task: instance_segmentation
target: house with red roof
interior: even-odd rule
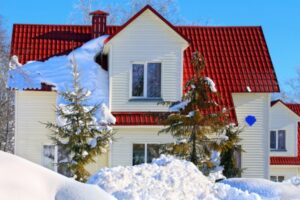
[[[286,103],[280,100],[271,102],[271,117],[270,136],[270,179],[276,181],[282,181],[290,178],[294,176],[300,176],[300,111],[300,104],[292,104]]]
[[[108,107],[116,118],[114,128],[117,132],[115,139],[110,146],[107,153],[98,158],[96,163],[90,166],[90,170],[94,171],[105,166],[131,165],[150,162],[152,158],[158,156],[157,148],[159,144],[174,142],[173,138],[166,134],[157,134],[162,127],[156,113],[168,112],[168,107],[156,104],[162,100],[175,102],[181,100],[184,84],[194,75],[194,70],[190,62],[192,53],[197,50],[204,56],[206,63],[205,75],[213,80],[221,97],[219,104],[231,109],[230,118],[241,127],[245,127],[241,135],[241,144],[244,151],[241,156],[241,167],[245,169],[242,177],[254,177],[269,178],[269,152],[270,112],[271,93],[279,92],[279,87],[262,28],[258,26],[175,26],[169,22],[150,6],[146,6],[132,17],[125,24],[118,26],[106,25],[107,12],[97,11],[92,13],[92,25],[53,25],[31,24],[14,24],[11,48],[11,55],[17,55],[21,64],[25,64],[29,61],[45,61],[55,56],[66,55],[74,49],[82,46],[92,39],[104,35],[109,35],[105,42],[101,58],[96,60],[107,73],[109,86],[108,93],[109,98]],[[49,162],[57,161],[60,151],[50,143],[49,136],[50,132],[39,122],[56,121],[54,109],[57,93],[46,83],[41,83],[41,88],[24,88],[25,90],[16,90],[16,132],[15,153],[20,156],[42,165],[49,167]],[[254,116],[256,120],[254,124],[248,125],[245,120],[249,115]]]

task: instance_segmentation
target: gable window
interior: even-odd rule
[[[153,159],[154,158],[158,158],[160,155],[160,144],[133,144],[133,165],[136,165],[146,163],[151,163]]]
[[[131,97],[136,98],[160,98],[161,96],[161,63],[156,63],[152,62],[154,63],[133,64],[132,67],[132,74],[131,93]]]
[[[286,131],[284,130],[276,130],[278,131],[273,130],[271,131],[270,132],[270,148],[271,150],[284,151],[286,150]]]

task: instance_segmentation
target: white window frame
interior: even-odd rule
[[[143,144],[144,146],[144,164],[146,164],[148,159],[148,155],[147,157],[148,153],[147,148],[148,144],[150,145],[155,144],[159,145],[163,145],[163,143],[153,142],[144,143],[142,142],[134,142],[136,143],[132,143],[132,153],[131,160],[133,157],[133,152],[134,154],[133,149],[133,145],[136,144]]]
[[[275,179],[275,182],[279,182],[279,177],[283,177],[283,180],[281,182],[285,180],[285,176],[283,175],[270,175],[270,179],[271,181],[271,177],[275,177],[276,181]]]
[[[286,143],[287,139],[286,141],[287,135],[287,131],[284,129],[272,129],[272,131],[271,129],[269,133],[270,135],[268,136],[271,136],[271,132],[274,131],[275,133],[275,139],[276,143],[275,147],[276,146],[275,148],[271,148],[271,146],[269,146],[270,150],[273,151],[284,151],[288,150],[286,148],[287,148]],[[278,149],[279,139],[278,141],[279,137],[279,131],[285,131],[285,145],[285,149]],[[271,144],[271,141],[270,142]]]
[[[162,97],[162,75],[163,63],[160,61],[155,60],[155,61],[137,62],[131,62],[130,73],[129,90],[129,98],[132,99],[161,99]],[[148,92],[147,90],[148,74],[148,64],[151,63],[157,63],[161,65],[161,92],[160,97],[149,97],[147,96]],[[144,75],[143,92],[143,96],[132,96],[132,90],[133,72],[133,66],[134,64],[141,65],[145,66],[144,67]]]
[[[44,144],[42,145],[42,149],[44,152],[44,146],[54,146],[54,160],[52,164],[53,164],[53,171],[58,172],[58,164],[57,166],[58,162],[58,146],[53,144]],[[44,163],[45,157],[43,152],[42,153],[43,165]]]

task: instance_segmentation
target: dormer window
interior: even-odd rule
[[[286,151],[286,131],[284,130],[272,130],[270,133],[270,149],[276,151]]]
[[[136,63],[132,65],[132,71],[131,92],[131,98],[144,99],[154,99],[161,98],[161,63],[155,62],[147,62],[145,63]]]

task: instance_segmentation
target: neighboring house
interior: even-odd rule
[[[199,50],[206,60],[205,75],[209,77],[215,82],[222,99],[219,104],[233,109],[230,114],[230,118],[241,126],[245,126],[245,116],[254,115],[257,121],[253,126],[247,126],[241,135],[243,152],[241,159],[241,167],[244,168],[243,177],[269,177],[269,157],[270,105],[271,93],[280,91],[263,32],[261,27],[225,27],[193,26],[173,26],[150,6],[146,6],[122,26],[114,26],[106,25],[106,19],[107,13],[100,11],[93,12],[92,26],[74,25],[43,25],[15,24],[13,30],[11,55],[17,55],[23,64],[31,60],[45,60],[53,56],[66,54],[76,47],[80,46],[89,40],[104,34],[110,35],[106,42],[100,63],[103,68],[108,70],[109,80],[109,107],[116,118],[118,123],[113,127],[117,131],[116,140],[112,142],[108,153],[102,156],[91,171],[97,170],[99,167],[137,164],[151,161],[151,157],[157,157],[157,148],[159,144],[174,142],[173,138],[166,134],[157,135],[162,126],[156,114],[169,111],[167,107],[157,104],[160,100],[171,101],[179,101],[182,95],[185,82],[191,78],[194,72],[190,62],[192,52]],[[50,87],[44,84],[40,90],[29,88],[25,91],[16,91],[16,146],[15,153],[34,162],[48,166],[52,162],[59,159],[58,149],[51,145],[49,138],[49,131],[40,122],[55,121],[54,109],[56,94]],[[139,86],[135,80],[140,78],[144,80]],[[155,82],[155,87],[148,85]],[[138,89],[142,85],[143,91]]]
[[[286,179],[290,178],[294,176],[300,176],[300,111],[300,104],[289,104],[279,100],[272,102],[271,112],[270,141],[270,179],[274,181],[282,181]]]

